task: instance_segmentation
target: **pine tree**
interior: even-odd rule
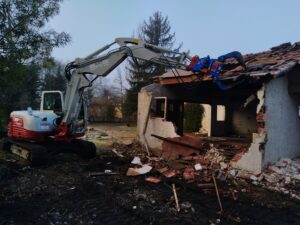
[[[160,75],[166,71],[165,67],[157,64],[146,62],[139,60],[137,65],[133,60],[129,60],[128,66],[126,68],[128,73],[127,78],[130,87],[126,93],[126,98],[123,109],[126,119],[132,119],[137,111],[137,95],[141,88],[151,83],[153,76]],[[157,11],[146,21],[139,27],[138,35],[140,39],[147,43],[171,49],[173,47],[175,40],[175,33],[171,32],[171,28],[170,23],[167,16],[165,18],[161,12]],[[176,49],[179,50],[180,46]]]

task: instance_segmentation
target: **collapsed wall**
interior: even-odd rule
[[[257,124],[258,123],[259,127],[257,131],[257,133],[253,133],[252,142],[247,152],[243,153],[240,157],[236,157],[236,160],[235,160],[231,162],[231,166],[232,166],[239,169],[250,171],[255,173],[259,173],[261,172],[263,168],[264,146],[266,139],[266,135],[264,115],[265,108],[264,103],[265,105],[265,86],[263,85],[261,89],[258,90],[256,95],[259,101],[257,106],[256,113],[257,114],[256,119]]]
[[[138,95],[138,109],[137,124],[138,138],[140,142],[144,145],[146,145],[151,148],[162,148],[163,141],[152,136],[152,134],[158,135],[164,137],[179,137],[179,135],[175,132],[175,128],[172,122],[166,121],[164,118],[154,117],[151,116],[151,112],[153,108],[153,103],[152,99],[157,96],[161,96],[161,86],[154,84],[149,86],[152,88],[148,88],[153,91],[148,91],[147,88],[143,88]],[[156,91],[153,90],[156,89]]]

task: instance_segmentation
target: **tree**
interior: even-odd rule
[[[66,91],[67,80],[66,80],[64,71],[65,65],[58,61],[52,60],[50,60],[43,68],[43,75],[44,73],[41,83],[41,90],[59,90],[63,92]]]
[[[193,103],[186,103],[184,106],[184,130],[188,132],[194,132],[199,131],[199,130],[202,126],[202,120],[204,116],[204,108],[201,104]]]
[[[122,105],[124,102],[125,88],[124,79],[122,73],[120,69],[118,69],[117,72],[117,76],[114,81],[115,81],[116,85],[115,87],[117,94],[119,98],[119,102],[118,103]]]
[[[64,32],[58,33],[53,30],[49,30],[45,26],[49,19],[59,13],[59,5],[62,0],[0,0],[0,91],[0,107],[1,123],[6,125],[9,112],[13,110],[18,109],[29,103],[34,103],[39,86],[39,68],[47,58],[48,59],[53,48],[65,45],[70,41],[70,36]]]
[[[141,88],[151,83],[152,77],[156,75],[160,75],[166,71],[166,68],[163,66],[147,62],[139,61],[137,66],[134,61],[130,60],[127,69],[128,73],[127,80],[129,84],[130,88],[126,91],[126,98],[124,106],[124,112],[126,117],[129,118],[136,113],[137,109],[137,95]],[[155,45],[167,48],[172,48],[174,44],[175,40],[175,33],[171,32],[171,28],[170,23],[167,16],[165,18],[161,12],[157,11],[151,16],[148,21],[144,21],[142,25],[139,27],[138,34],[139,38],[145,42]],[[176,49],[179,50],[180,46]]]
[[[1,59],[5,58],[17,62],[22,63],[30,61],[40,61],[46,58],[48,58],[53,48],[65,45],[70,40],[70,36],[64,32],[58,33],[53,30],[48,30],[44,28],[49,19],[59,13],[59,4],[62,0],[0,0],[0,18],[1,22],[0,27],[0,55]]]

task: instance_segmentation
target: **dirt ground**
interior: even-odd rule
[[[287,224],[299,224],[300,218],[300,202],[278,193],[268,191],[241,180],[235,182],[217,180],[224,211],[223,215],[219,213],[219,207],[214,189],[208,190],[197,189],[192,183],[187,183],[177,178],[165,178],[159,184],[150,183],[144,180],[148,175],[132,177],[126,176],[126,172],[134,155],[140,148],[136,143],[127,145],[117,143],[103,149],[99,147],[100,155],[93,160],[85,161],[72,154],[59,154],[49,164],[42,167],[32,168],[22,161],[14,161],[15,157],[8,153],[1,152],[0,161],[0,225],[55,224],[101,224],[105,225],[116,224],[209,224],[276,224],[280,225]],[[177,213],[171,185],[176,184],[181,211]],[[108,169],[118,174],[111,175],[91,175],[95,172],[103,172]],[[123,153],[125,157],[121,158],[111,151],[113,148]],[[237,190],[235,197],[229,194],[232,188]],[[150,175],[157,175],[153,171]]]
[[[95,123],[88,126],[92,129],[85,137],[85,139],[88,140],[92,141],[98,146],[102,148],[108,147],[112,145],[114,143],[127,144],[131,144],[136,137],[137,133],[136,125],[132,125],[128,126],[125,124],[116,123],[112,124],[106,123]]]

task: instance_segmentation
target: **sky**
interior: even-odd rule
[[[236,50],[242,53],[253,53],[267,50],[271,47],[287,42],[292,42],[300,41],[300,0],[294,0],[174,0],[65,0],[61,5],[59,14],[50,20],[48,27],[59,32],[64,31],[70,34],[72,38],[71,43],[64,47],[54,49],[52,56],[65,63],[72,61],[78,57],[84,57],[105,45],[112,42],[117,37],[131,37],[137,31],[138,27],[156,11],[162,12],[163,16],[168,16],[172,30],[176,35],[176,45],[183,43],[181,51],[190,50],[191,55],[218,57],[223,54]]]

